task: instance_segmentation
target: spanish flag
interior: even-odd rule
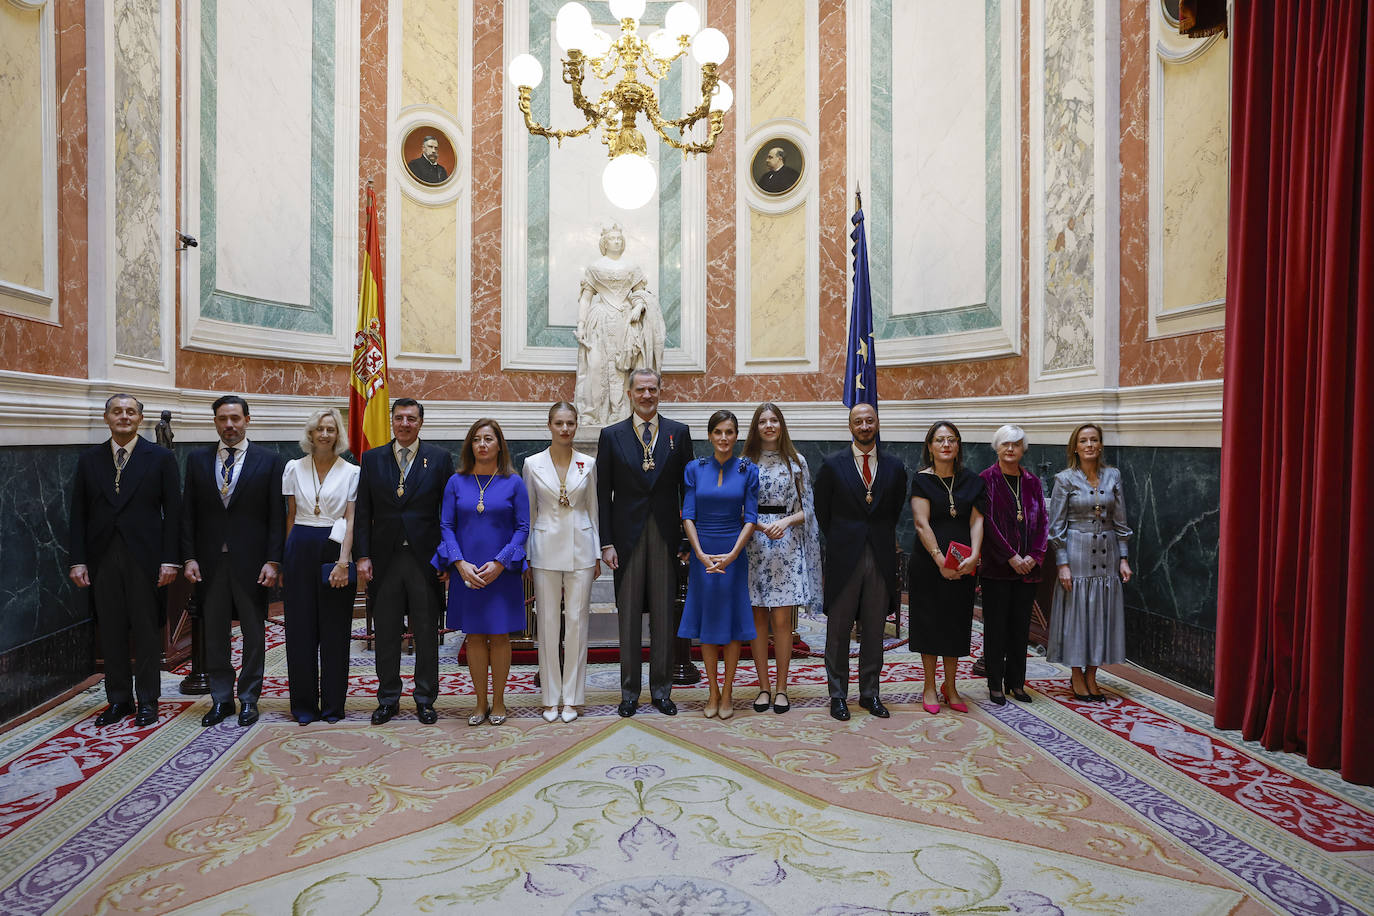
[[[354,343],[349,396],[349,448],[358,460],[366,449],[383,444],[390,440],[389,405],[387,378],[384,307],[375,191],[369,186],[366,191],[367,203],[366,243],[362,263],[358,323]]]

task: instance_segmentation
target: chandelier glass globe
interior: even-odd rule
[[[626,153],[611,160],[603,172],[603,191],[612,204],[621,209],[632,210],[644,206],[652,197],[657,185],[657,177],[652,165],[642,154]]]

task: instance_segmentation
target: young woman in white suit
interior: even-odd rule
[[[538,617],[538,645],[545,720],[571,722],[578,716],[577,707],[583,704],[587,649],[588,616],[592,583],[600,571],[600,546],[594,458],[571,448],[579,424],[576,408],[568,402],[558,402],[550,408],[548,423],[552,439],[550,447],[526,459],[522,471],[529,498],[530,528],[528,551]],[[559,656],[560,604],[565,627],[562,663]]]

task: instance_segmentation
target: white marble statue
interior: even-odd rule
[[[627,389],[629,372],[639,367],[661,371],[666,332],[665,323],[654,295],[648,290],[646,274],[638,265],[621,261],[626,246],[622,227],[614,224],[602,229],[600,240],[601,257],[585,268],[580,290],[576,337],[579,343],[575,398],[582,426],[606,426],[630,415]]]

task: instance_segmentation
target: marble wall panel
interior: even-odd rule
[[[1149,71],[1154,53],[1150,46],[1150,4],[1121,0],[1121,129],[1120,152],[1121,171],[1120,254],[1120,385],[1127,386],[1193,381],[1221,378],[1224,355],[1224,331],[1216,330],[1150,340],[1148,279],[1149,243]]]
[[[1229,84],[1229,42],[1220,38],[1196,60],[1163,66],[1164,115],[1161,141],[1165,143],[1163,178],[1163,311],[1221,299],[1225,297],[1229,144],[1229,113],[1227,88]]]
[[[750,309],[749,324],[751,357],[759,359],[805,358],[807,329],[805,299],[805,242],[807,221],[811,218],[809,205],[777,216],[750,211],[750,249],[753,261],[750,272]]]
[[[748,0],[750,32],[748,38],[750,49],[749,105],[752,127],[777,118],[790,118],[803,122],[807,121],[806,102],[806,55],[805,16],[796,0]]]
[[[53,0],[56,36],[56,61],[58,216],[57,238],[59,314],[57,325],[0,315],[0,362],[9,370],[85,377],[88,364],[87,333],[87,264],[88,210],[86,194],[87,140],[86,0]]]
[[[1220,528],[1220,449],[1135,447],[1117,450],[1129,520],[1135,532],[1131,557],[1136,578],[1127,590],[1127,607],[1133,610],[1171,618],[1192,625],[1215,631]]]
[[[0,173],[9,177],[5,193],[0,196],[0,281],[32,289],[44,288],[43,126],[42,119],[41,13],[7,4],[0,5],[0,125]],[[27,312],[33,307],[21,301],[14,303],[16,310]],[[7,300],[0,307],[11,308]]]
[[[0,653],[56,633],[88,618],[86,597],[67,581],[70,484],[82,446],[0,447],[0,472],[7,481],[23,481],[23,485],[0,489],[0,513],[8,522],[0,528],[0,552],[6,559],[0,566]]]
[[[871,188],[865,190],[875,335],[878,341],[995,328],[1002,324],[1003,299],[1013,296],[1002,288],[1003,149],[1015,139],[1002,133],[1003,19],[1012,9],[1002,0],[963,4],[917,3],[872,0],[870,20],[872,85],[864,90],[869,93],[871,144],[867,152]]]
[[[454,207],[430,208],[402,199],[399,241],[403,252],[404,277],[400,307],[403,352],[443,355],[453,355],[457,330],[457,308],[455,302],[456,278],[455,253],[457,249],[458,229],[454,220]]]
[[[311,172],[318,166],[311,147],[312,110],[313,16],[311,0],[250,0],[242,6],[221,4],[215,26],[214,145],[215,197],[213,202],[217,234],[216,289],[253,299],[304,306],[310,300]],[[273,231],[262,231],[269,213]]]
[[[459,6],[457,0],[403,0],[402,9],[403,22],[410,26],[404,30],[402,40],[402,73],[400,89],[401,108],[419,104],[436,106],[455,115],[460,108],[458,75],[465,64],[463,52],[457,41]]]
[[[892,316],[909,315],[978,304],[986,300],[989,233],[995,237],[1001,227],[987,222],[988,172],[1001,164],[987,155],[986,124],[996,125],[1000,111],[989,111],[988,80],[998,81],[1000,73],[987,71],[988,44],[996,55],[999,17],[978,3],[951,4],[930,0],[892,5],[892,35],[901,50],[892,54],[891,200],[898,203],[892,224]]]
[[[115,304],[115,353],[147,360],[162,359],[162,264],[165,251],[162,222],[162,106],[161,15],[158,6],[137,0],[115,0],[113,22],[114,44]]]
[[[360,11],[361,42],[360,47],[359,148],[359,196],[368,179],[372,180],[377,197],[377,215],[379,230],[385,240],[387,225],[387,203],[385,175],[387,167],[387,142],[389,130],[388,96],[389,63],[387,58],[389,43],[389,8],[387,0],[363,0]],[[357,239],[365,241],[366,209],[359,205],[357,217]],[[387,249],[383,244],[381,263],[384,272],[387,259]]]
[[[333,333],[336,291],[334,282],[336,121],[336,3],[319,0],[292,0],[288,3],[252,0],[254,7],[203,0],[200,11],[198,161],[190,165],[188,179],[198,187],[199,235],[199,316],[231,323],[309,333]],[[269,213],[273,232],[262,231]]]
[[[1094,5],[1092,0],[1045,0],[1045,30],[1043,120],[1043,232],[1046,240],[1044,269],[1043,370],[1049,374],[1094,366],[1093,312],[1094,250]]]

